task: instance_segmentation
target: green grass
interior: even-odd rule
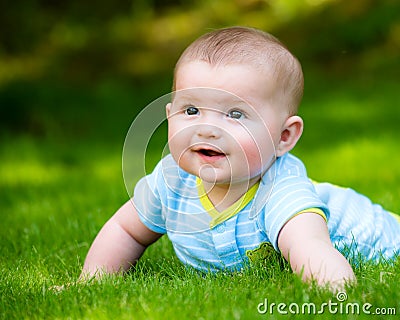
[[[310,318],[310,315],[282,315],[274,308],[272,313],[258,314],[257,306],[268,298],[268,303],[285,303],[287,307],[292,304],[314,303],[318,308],[324,303],[337,302],[336,297],[327,290],[304,284],[288,270],[287,264],[283,269],[276,262],[267,267],[258,266],[237,274],[202,275],[184,268],[174,255],[168,239],[164,238],[149,248],[133,272],[84,285],[76,284],[58,293],[50,290],[51,286],[74,282],[77,278],[91,242],[102,225],[127,198],[121,171],[121,154],[124,136],[136,111],[129,107],[134,104],[143,107],[152,93],[146,92],[139,99],[136,92],[112,88],[83,93],[78,90],[77,101],[84,96],[87,101],[103,103],[94,117],[88,110],[81,120],[65,111],[64,123],[57,125],[58,113],[45,108],[57,99],[40,96],[38,101],[45,105],[35,128],[40,127],[40,133],[33,129],[27,133],[7,131],[2,133],[0,143],[0,226],[1,246],[0,269],[0,319],[223,319]],[[396,80],[366,82],[362,79],[314,81],[310,79],[301,113],[306,120],[306,132],[294,152],[303,159],[313,179],[354,187],[394,212],[399,212],[400,150],[398,146],[399,95]],[[400,262],[362,265],[355,267],[358,285],[348,289],[345,303],[372,304],[371,313],[378,307],[394,307],[400,313],[398,282],[400,275]],[[60,96],[60,100],[74,102],[68,91],[53,88],[55,97]],[[358,317],[344,312],[346,305],[342,304],[343,312],[337,311],[335,317],[345,319]],[[108,110],[114,107],[115,101],[122,107],[113,113]],[[362,314],[367,320],[375,316]],[[325,308],[325,318],[330,312]],[[122,95],[125,101],[117,100]]]

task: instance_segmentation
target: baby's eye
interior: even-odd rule
[[[242,119],[240,118],[244,117],[244,113],[238,110],[232,110],[228,112],[228,117],[232,118],[233,119]]]
[[[188,106],[187,108],[186,106],[185,113],[187,115],[195,115],[199,114],[199,109],[193,106]]]

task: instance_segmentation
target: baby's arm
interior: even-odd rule
[[[95,239],[88,252],[80,278],[82,280],[87,279],[94,276],[98,277],[104,274],[116,273],[128,270],[140,258],[147,246],[155,241],[163,235],[150,231],[140,220],[131,200],[123,205],[103,227]]]
[[[303,213],[288,221],[282,229],[278,239],[278,246],[287,261],[288,260],[294,272],[301,274],[304,280],[316,280],[318,284],[323,285],[328,284],[333,288],[339,289],[343,288],[344,284],[356,280],[351,266],[341,253],[334,248],[330,240],[326,222],[322,217],[314,213]]]

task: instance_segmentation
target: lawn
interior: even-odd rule
[[[136,84],[126,85],[104,84],[90,89],[60,87],[50,84],[40,84],[32,88],[34,112],[20,108],[21,114],[29,117],[14,118],[14,123],[2,131],[0,138],[0,229],[2,254],[0,260],[0,319],[243,319],[310,318],[308,310],[323,311],[322,318],[334,313],[337,318],[349,319],[363,317],[368,319],[382,313],[389,320],[400,313],[400,295],[399,291],[400,263],[361,264],[355,267],[358,285],[347,289],[347,297],[334,295],[327,290],[304,284],[284,266],[275,261],[268,266],[258,266],[236,274],[202,275],[184,268],[175,257],[168,239],[163,238],[148,249],[134,271],[126,275],[108,278],[99,283],[75,284],[60,292],[51,291],[51,286],[73,283],[77,278],[91,242],[102,225],[128,197],[121,174],[121,155],[125,135],[138,110],[168,90],[169,84],[146,90]],[[312,178],[355,188],[392,211],[400,213],[400,166],[400,156],[398,124],[400,119],[398,79],[365,76],[348,79],[311,76],[308,80],[301,114],[305,120],[305,132],[294,153],[302,158]],[[1,100],[14,102],[31,96],[18,96],[18,92],[27,92],[23,89],[15,89],[13,97]],[[158,150],[150,149],[147,157],[151,167],[157,160]],[[162,145],[166,137],[161,133],[153,146]]]

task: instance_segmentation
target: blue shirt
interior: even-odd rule
[[[400,248],[400,226],[391,215],[378,206],[373,204],[365,197],[349,189],[344,189],[327,184],[315,184],[308,179],[305,168],[301,161],[292,155],[287,154],[278,158],[261,180],[255,196],[241,211],[216,225],[212,223],[213,219],[200,202],[198,183],[196,177],[180,169],[170,155],[161,160],[151,174],[141,179],[135,188],[133,201],[141,220],[150,230],[158,233],[167,234],[179,259],[184,263],[204,271],[231,270],[240,270],[256,255],[268,254],[268,244],[278,251],[277,241],[280,230],[288,220],[304,210],[317,212],[326,218],[332,242],[344,253],[361,254],[369,259],[377,259],[381,253],[386,257],[392,257],[395,251]]]

